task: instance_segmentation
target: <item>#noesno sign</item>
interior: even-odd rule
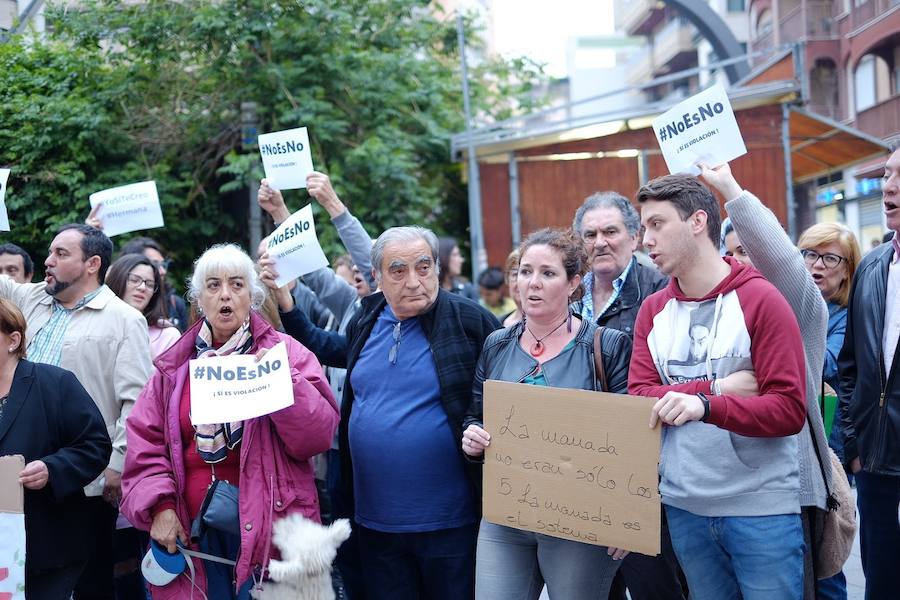
[[[314,170],[309,145],[308,131],[303,127],[260,135],[258,139],[258,143],[266,176],[271,187],[278,190],[306,188],[306,177]]]
[[[292,405],[294,400],[290,366],[284,341],[273,346],[257,363],[254,355],[247,354],[220,356],[190,361],[191,422],[195,425],[236,422],[269,414]]]
[[[484,424],[492,439],[485,455],[483,500],[485,518],[494,523],[580,542],[621,548],[655,556],[660,550],[660,498],[657,486],[661,428],[648,428],[650,411],[655,399],[582,390],[562,389],[487,380],[484,389]]]
[[[652,125],[670,173],[680,173],[699,174],[698,162],[713,167],[717,167],[747,153],[746,148],[725,89],[718,84],[680,103],[654,120]]]

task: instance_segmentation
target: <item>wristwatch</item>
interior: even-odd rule
[[[710,402],[708,398],[705,394],[701,393],[696,394],[703,404],[704,411],[703,415],[699,421],[706,422],[710,414]]]

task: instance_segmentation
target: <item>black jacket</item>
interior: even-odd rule
[[[71,372],[53,366],[22,361],[18,364],[8,398],[0,420],[0,455],[23,454],[27,463],[42,459],[49,471],[49,483],[41,490],[25,490],[26,553],[29,570],[40,570],[62,566],[86,559],[85,551],[99,532],[93,530],[82,488],[91,482],[105,470],[111,454],[112,445],[103,419],[94,402]]]
[[[845,340],[838,359],[840,408],[838,412],[842,417],[842,425],[846,438],[844,444],[844,460],[848,466],[858,456],[865,471],[880,474],[898,476],[900,472],[900,385],[899,377],[900,352],[896,353],[890,373],[885,373],[883,356],[882,337],[884,326],[888,268],[893,255],[892,244],[884,244],[866,255],[855,273],[849,300]]]
[[[479,359],[472,391],[473,402],[464,424],[465,428],[472,424],[483,425],[483,383],[489,379],[514,382],[520,382],[536,370],[539,362],[520,349],[519,341],[525,325],[521,322],[491,334]],[[594,361],[594,337],[597,326],[584,320],[576,337],[573,351],[565,353],[543,364],[542,370],[548,386],[559,388],[584,389],[600,389],[599,380]],[[601,339],[602,361],[610,393],[627,393],[628,373],[632,344],[630,338],[620,331],[608,327],[603,330]]]
[[[476,364],[488,335],[499,328],[500,324],[492,314],[477,303],[441,289],[434,304],[418,318],[431,347],[440,387],[441,402],[455,437],[460,442],[458,449],[461,457],[465,459],[461,449],[462,424],[472,400],[471,393]],[[349,440],[349,424],[355,397],[351,382],[352,373],[359,356],[379,316],[386,306],[384,295],[380,292],[362,299],[362,307],[347,328],[347,373],[344,387],[339,430],[339,444],[341,449],[342,483],[349,509],[353,506],[352,496],[353,492],[352,450]],[[466,467],[475,491],[476,506],[480,506],[481,466],[466,461]]]
[[[618,296],[601,317],[594,319],[597,325],[606,326],[624,332],[632,339],[634,332],[634,324],[642,302],[650,295],[664,288],[668,283],[668,277],[664,275],[655,268],[638,262],[636,258],[632,257],[631,267]],[[572,307],[576,314],[581,314],[583,301],[577,301]],[[596,311],[603,307],[594,307],[596,316]]]

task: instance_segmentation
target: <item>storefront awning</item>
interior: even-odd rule
[[[790,107],[789,127],[793,181],[795,184],[811,180],[848,167],[883,156],[889,151],[889,146],[879,139],[830,119],[795,107]]]

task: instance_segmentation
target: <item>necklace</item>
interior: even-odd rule
[[[550,332],[539,338],[532,332],[526,323],[525,327],[528,331],[530,335],[534,338],[535,342],[531,347],[529,351],[533,357],[538,357],[543,353],[545,348],[542,341],[560,329],[565,323],[569,321],[568,317],[564,320]]]

